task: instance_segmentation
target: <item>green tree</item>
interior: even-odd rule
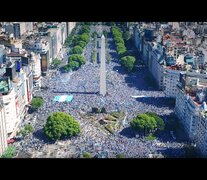
[[[115,35],[114,40],[116,44],[119,43],[123,44],[124,47],[124,41],[122,37],[120,36],[116,36]]]
[[[24,137],[29,134],[35,131],[34,130],[34,129],[32,125],[28,124],[26,125],[25,126],[25,127],[20,130],[18,134],[19,134]]]
[[[26,126],[25,124],[25,129],[28,133],[32,133],[34,130],[33,126],[31,124],[27,124]]]
[[[161,118],[155,113],[151,112],[147,112],[146,114],[154,118],[157,124],[157,130],[164,130],[165,126],[165,124],[162,118]]]
[[[131,56],[126,56],[121,58],[121,63],[129,72],[132,71],[133,67],[134,69],[135,57]]]
[[[91,22],[80,22],[77,24],[82,25],[91,25],[93,23]]]
[[[68,36],[65,41],[64,45],[66,46],[70,46],[72,42],[73,38],[73,36]]]
[[[124,154],[118,154],[117,153],[116,158],[125,158]]]
[[[66,137],[70,137],[78,135],[80,132],[80,126],[78,122],[71,116],[70,115],[63,112],[56,112],[52,114],[47,118],[47,121],[44,127],[44,132],[48,138],[52,140],[57,140]]]
[[[43,105],[44,101],[42,97],[34,97],[31,102],[31,104],[32,108],[37,109],[39,108]]]
[[[139,114],[137,117],[133,119],[130,123],[131,127],[136,131],[142,131],[144,134],[145,136],[146,126],[146,119],[149,117],[146,116],[142,117],[141,115],[141,118]]]
[[[53,59],[51,64],[55,67],[57,67],[61,64],[61,60],[60,60],[56,58],[54,59]]]
[[[83,153],[83,158],[91,158],[92,157],[90,153],[86,152]]]
[[[129,31],[125,31],[123,34],[123,37],[125,41],[128,41],[131,37],[130,32]]]
[[[16,150],[15,146],[12,145],[13,146],[9,145],[11,146],[8,146],[4,153],[2,154],[1,158],[13,158],[15,155]]]
[[[98,34],[97,33],[95,30],[92,34],[92,37],[95,38],[96,38]]]
[[[70,51],[70,54],[82,54],[83,52],[83,48],[79,46],[77,46],[73,47]]]
[[[81,42],[80,37],[80,35],[74,35],[72,39],[72,41],[70,45],[70,47],[72,47],[76,46],[79,42],[80,40]]]
[[[81,48],[85,48],[87,44],[85,43],[87,42],[81,41],[76,41],[78,42],[74,45],[76,46],[80,46]]]
[[[86,61],[85,57],[79,54],[72,54],[69,58],[69,63],[71,61],[75,61],[79,62],[79,64],[80,66],[86,63]]]
[[[148,112],[149,113],[141,114],[137,115],[135,118],[134,117],[130,123],[131,127],[135,130],[141,132],[145,133],[143,134],[145,135],[149,133],[151,134],[150,137],[152,136],[155,131],[160,130],[164,130],[164,122],[158,115],[154,113]]]
[[[69,65],[68,64],[63,67],[63,68],[65,72],[69,72],[71,69]]]
[[[152,141],[156,139],[156,137],[151,134],[149,134],[146,138],[148,141]]]
[[[79,36],[79,41],[83,41],[87,43],[88,44],[90,40],[90,35],[88,33],[84,33]]]
[[[92,62],[96,62],[97,56],[97,54],[95,50],[92,52],[91,58]]]
[[[90,33],[90,26],[89,25],[85,25],[81,28],[80,33],[81,34],[86,33]]]
[[[78,69],[80,65],[79,62],[75,61],[70,61],[68,64],[69,68],[73,70],[73,71]]]

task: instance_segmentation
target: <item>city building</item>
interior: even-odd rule
[[[135,26],[133,35],[135,46],[137,47],[138,53],[142,60],[147,65],[149,70],[155,81],[160,90],[164,90],[166,96],[175,98],[176,94],[177,84],[179,80],[179,73],[186,71],[205,74],[206,72],[205,68],[206,66],[206,45],[205,41],[195,41],[201,37],[195,33],[192,27],[189,27],[185,25],[173,23],[148,23],[144,23],[140,22]]]
[[[52,60],[52,59],[56,58],[62,47],[62,43],[61,28],[57,26],[56,26],[52,28],[49,28],[48,31],[48,35],[51,39],[51,47],[52,45],[51,52],[51,62]]]
[[[207,96],[207,80],[205,75],[199,75],[191,73],[181,73],[180,76],[179,81],[177,85],[177,92],[176,101],[175,112],[176,114],[179,118],[189,138],[192,142],[199,150],[203,156],[207,157],[207,108],[206,104]]]
[[[0,64],[3,64],[5,57],[5,46],[0,44]]]
[[[5,23],[3,26],[3,27],[5,31],[8,35],[13,34],[14,36],[14,28],[13,23],[7,22],[9,23]]]
[[[33,26],[33,22],[25,22],[25,30],[26,32],[30,32],[33,31],[34,27]]]
[[[41,77],[42,79],[41,74],[41,59],[40,54],[36,54],[32,52],[31,53],[31,58],[32,64],[33,68],[32,66],[33,72],[33,77],[34,89],[35,89],[39,90],[37,89],[41,88]]]
[[[67,33],[67,36],[69,36],[69,35],[74,28],[75,28],[76,24],[76,22],[66,22],[66,27],[67,31],[66,29]]]
[[[26,23],[24,22],[15,22],[14,24],[13,22],[14,32],[14,37],[17,39],[21,39],[21,36],[26,33]]]
[[[6,149],[7,147],[7,134],[6,125],[5,110],[3,103],[1,101],[0,106],[0,157]]]
[[[18,106],[15,105],[18,103],[15,98],[15,91],[10,80],[10,77],[1,77],[0,82],[0,92],[1,94],[0,99],[2,102],[4,106],[5,110],[5,114],[6,128],[8,136],[8,137],[13,136],[15,132],[14,132],[17,127],[19,121],[17,111],[18,113]]]

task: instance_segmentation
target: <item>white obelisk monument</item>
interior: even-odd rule
[[[100,58],[101,56],[100,60],[101,58],[100,69],[100,95],[101,95],[105,96],[106,94],[106,68],[105,53],[105,39],[104,35],[102,35],[101,40],[101,47]]]

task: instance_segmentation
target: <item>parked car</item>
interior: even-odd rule
[[[15,140],[14,139],[10,139],[6,141],[8,142],[6,143],[11,144],[15,142]]]

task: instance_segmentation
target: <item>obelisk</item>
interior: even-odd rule
[[[101,40],[101,50],[100,55],[101,59],[100,68],[100,95],[105,96],[106,94],[106,68],[105,53],[105,39],[104,35],[102,35]]]

